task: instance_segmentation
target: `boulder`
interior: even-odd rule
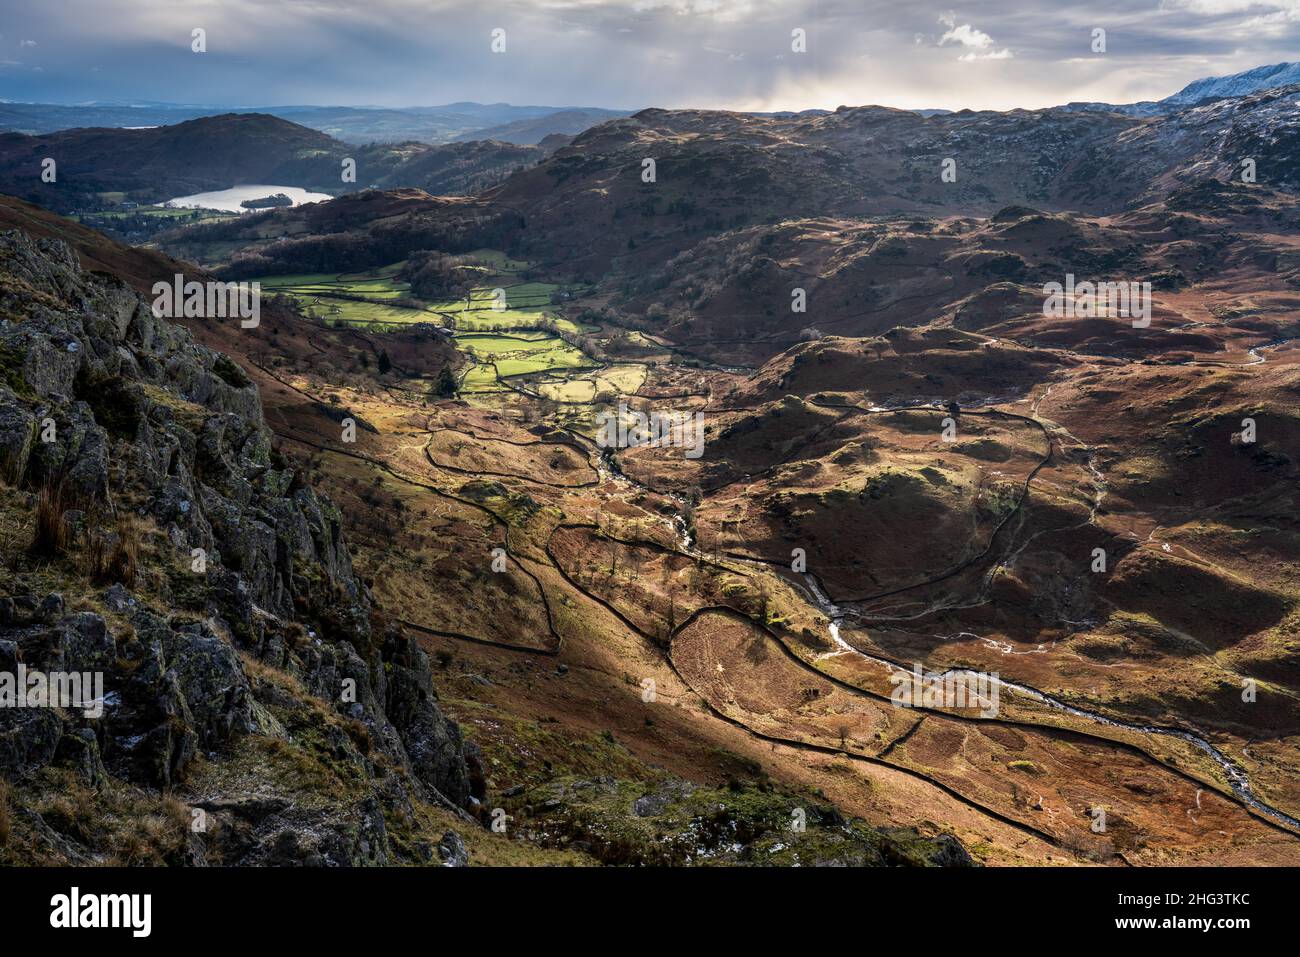
[[[437,849],[443,865],[447,867],[463,867],[468,866],[469,858],[468,851],[461,836],[453,830],[448,830],[442,837],[437,845]]]

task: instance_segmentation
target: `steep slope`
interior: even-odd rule
[[[59,239],[74,249],[84,270],[110,273],[123,279],[138,292],[145,294],[159,278],[173,276],[177,273],[194,274],[198,272],[192,265],[178,261],[154,250],[125,246],[92,229],[87,228],[38,206],[10,196],[0,195],[0,228],[21,230],[33,237]]]
[[[120,279],[83,272],[68,245],[11,231],[0,235],[1,458],[6,469],[0,511],[6,541],[0,593],[0,668],[99,673],[102,718],[84,716],[81,707],[0,709],[0,768],[11,782],[4,799],[12,825],[0,853],[17,862],[386,863],[413,859],[422,821],[436,808],[462,815],[476,793],[467,766],[476,759],[437,706],[427,657],[411,641],[373,616],[368,590],[354,575],[339,513],[273,452],[256,388],[235,362],[194,343],[187,332],[155,316]],[[73,825],[55,795],[83,804]]]

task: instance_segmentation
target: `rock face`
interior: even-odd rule
[[[110,779],[180,796],[214,823],[187,837],[189,862],[362,864],[399,860],[385,820],[409,818],[413,799],[457,809],[473,803],[464,741],[437,705],[427,658],[412,639],[374,623],[369,593],[354,573],[337,508],[303,484],[273,451],[256,388],[232,361],[195,343],[187,331],[155,316],[138,296],[113,277],[83,273],[67,245],[14,232],[0,234],[0,468],[11,495],[52,500],[68,541],[39,578],[18,571],[0,580],[0,671],[79,671],[102,675],[102,718],[69,707],[0,708],[0,772],[18,791],[45,767],[71,768],[88,787]],[[203,796],[184,792],[197,761],[213,766],[274,750],[271,742],[327,756],[330,768],[346,767],[346,795],[312,792],[310,801],[212,792],[221,776],[203,775]],[[79,592],[100,589],[74,611],[34,586],[62,573]],[[100,564],[92,587],[70,553],[121,553],[129,540],[142,554]],[[277,780],[243,782],[274,791]]]

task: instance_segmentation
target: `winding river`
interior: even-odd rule
[[[1189,743],[1210,757],[1222,770],[1237,800],[1279,824],[1300,833],[1300,820],[1260,800],[1254,795],[1247,773],[1198,732],[1153,725],[1129,723],[1069,704],[1031,686],[999,678],[994,679],[999,686],[1037,702],[1051,709],[1104,726],[1137,733],[1178,738]],[[827,620],[828,633],[836,654],[850,654],[897,672],[907,671],[894,662],[862,652],[844,640],[840,632],[847,613],[832,601],[813,574],[804,574],[802,590]],[[690,506],[682,495],[654,489],[627,475],[621,468],[611,450],[597,449],[598,468],[602,475],[617,484],[635,488],[646,493],[670,499],[683,511]],[[675,540],[682,552],[696,559],[706,557],[695,548],[683,516],[680,512],[671,518],[663,519],[673,528]],[[728,556],[740,563],[767,566],[774,563]],[[968,669],[949,669],[941,674],[975,674]],[[1034,416],[1035,420],[1049,433],[1062,430],[1050,426]],[[885,408],[873,406],[866,411],[891,411]]]

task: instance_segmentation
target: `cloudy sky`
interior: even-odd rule
[[[1119,102],[1161,98],[1197,78],[1300,57],[1300,0],[984,0],[937,4],[919,0],[245,0],[29,0],[0,4],[0,99],[31,102],[152,101],[235,106],[325,104],[412,106],[471,100],[520,104],[794,109],[875,103],[906,108],[1005,108],[1046,106],[1079,99]],[[191,51],[193,29],[206,31],[206,53]],[[795,30],[805,31],[806,53],[792,52]],[[492,52],[492,33],[504,29],[505,52]],[[1095,30],[1105,30],[1105,53],[1093,52]]]

